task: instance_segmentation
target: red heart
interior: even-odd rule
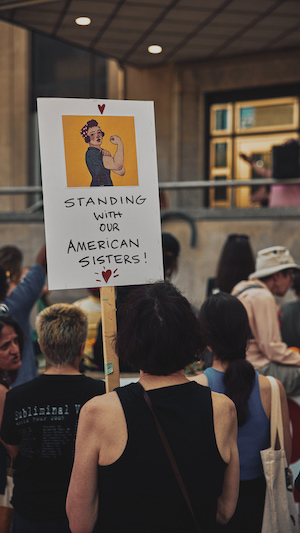
[[[112,274],[112,272],[109,268],[107,271],[103,271],[102,274],[102,276],[106,283],[107,283]]]
[[[105,108],[105,104],[101,104],[103,105],[98,105],[98,108],[101,114],[103,114],[103,112]]]

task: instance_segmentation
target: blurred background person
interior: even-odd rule
[[[82,370],[87,369],[99,369],[99,355],[94,353],[94,347],[98,334],[98,328],[101,321],[100,288],[91,288],[86,290],[88,291],[88,296],[74,302],[74,305],[78,307],[86,314],[88,323],[87,339],[86,340],[83,357],[81,364]],[[97,344],[97,351],[101,351],[103,357],[103,350]]]
[[[162,232],[162,237],[163,262],[164,274],[164,279],[170,281],[173,275],[177,272],[178,268],[178,261],[180,253],[180,244],[176,237],[170,233],[166,232]]]
[[[172,276],[177,272],[178,266],[178,261],[180,253],[180,244],[176,237],[170,233],[166,232],[162,232],[162,251],[164,275],[164,279],[171,280]],[[98,327],[98,331],[95,342],[93,344],[93,361],[95,369],[103,370],[104,366],[103,355],[103,346],[102,325],[100,320]],[[117,312],[117,327],[119,327],[119,319],[118,310],[120,307],[126,300],[129,294],[140,286],[121,286],[117,288],[116,306]],[[120,360],[120,372],[139,372],[138,368],[134,369],[124,361]]]
[[[32,329],[30,323],[30,317],[31,311],[42,290],[45,281],[46,267],[46,251],[44,245],[37,255],[35,263],[22,280],[11,293],[7,297],[8,285],[4,270],[4,275],[0,276],[0,301],[7,305],[9,312],[15,319],[23,330],[25,339],[22,357],[22,365],[18,373],[17,378],[13,384],[15,386],[33,379],[37,376],[38,372],[37,363],[34,351],[32,336]]]
[[[256,261],[255,271],[248,276],[248,280],[241,281],[232,289],[232,294],[242,302],[246,309],[252,334],[247,347],[247,358],[259,373],[265,375],[270,375],[280,380],[284,387],[288,397],[300,395],[300,357],[299,350],[291,350],[282,340],[279,325],[277,304],[274,296],[283,297],[292,285],[292,280],[296,270],[300,271],[300,266],[296,264],[288,249],[283,246],[274,246],[258,251]]]
[[[281,332],[282,340],[290,347],[295,347],[300,349],[300,272],[296,272],[293,276],[293,283],[292,287],[294,291],[296,297],[296,301],[286,303],[281,305],[279,316],[280,314],[280,320]]]
[[[236,440],[237,424],[234,403],[225,396],[213,393],[208,389],[186,379],[184,372],[185,365],[198,358],[204,346],[200,325],[188,301],[168,281],[139,287],[130,294],[120,311],[122,317],[116,338],[116,351],[120,359],[141,370],[139,383],[132,383],[84,405],[79,421],[74,464],[67,499],[67,512],[72,533],[91,533],[99,515],[98,532],[159,533],[194,533],[196,529],[190,512],[178,485],[151,412],[144,398],[144,389],[148,392],[155,413],[162,427],[184,482],[197,520],[203,532],[207,532],[217,519],[225,523],[234,512],[238,493],[238,454]]]
[[[255,268],[255,260],[251,245],[249,236],[245,234],[233,233],[235,234],[229,234],[224,244],[218,261],[216,277],[208,279],[207,290],[207,297],[214,291],[219,290],[230,294],[234,286],[240,281],[248,278],[249,274],[253,272]]]
[[[262,524],[265,498],[265,479],[260,455],[260,451],[269,447],[270,429],[271,395],[271,387],[268,379],[264,376],[258,374],[246,359],[246,348],[250,333],[247,311],[241,302],[233,296],[221,292],[208,298],[202,305],[199,315],[199,320],[202,331],[213,354],[213,364],[200,375],[192,379],[199,383],[208,386],[213,391],[226,394],[233,400],[237,408],[238,420],[238,446],[240,462],[240,487],[238,503],[235,513],[226,526],[216,526],[213,532],[244,533],[260,533]],[[291,440],[289,426],[289,418],[286,395],[282,384],[278,381],[280,389],[282,411],[284,427],[284,441],[287,458],[288,462],[291,454]]]
[[[270,207],[281,207],[300,206],[300,185],[296,184],[286,185],[282,184],[278,185],[264,186],[260,187],[253,195],[251,199],[254,202],[258,201],[263,202]],[[290,160],[295,158],[299,168],[299,140],[292,138],[286,141],[281,147],[286,147],[289,152],[281,163],[282,169],[286,169],[281,178],[294,177],[298,177],[299,170],[295,171],[290,175],[289,174]],[[257,164],[251,156],[241,153],[238,155],[245,161],[250,164],[253,170],[260,176],[264,178],[272,178],[276,172],[276,167],[272,168],[266,168]],[[273,165],[274,163],[274,153],[273,155]]]
[[[7,296],[15,289],[20,282],[22,277],[23,258],[23,254],[21,250],[15,246],[8,245],[0,248],[0,266],[6,271],[8,286]]]

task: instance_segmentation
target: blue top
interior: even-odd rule
[[[269,447],[270,437],[270,423],[262,405],[259,387],[259,375],[256,371],[254,386],[248,401],[248,407],[249,413],[248,418],[245,424],[238,428],[238,440],[237,438],[240,462],[240,479],[243,480],[255,479],[263,475],[263,469],[260,455],[260,451]],[[223,381],[224,372],[219,371],[212,368],[209,368],[204,371],[208,381],[208,385],[212,391],[225,394],[225,387]]]
[[[35,264],[29,271],[22,281],[16,287],[9,296],[5,298],[4,303],[9,307],[9,312],[18,323],[25,335],[25,342],[22,354],[22,364],[18,372],[17,380],[11,385],[14,387],[31,380],[37,377],[37,364],[33,346],[32,335],[32,330],[29,319],[31,311],[42,290],[45,280],[45,273],[41,265]]]

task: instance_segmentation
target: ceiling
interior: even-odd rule
[[[140,67],[156,66],[167,63],[194,61],[287,49],[300,48],[300,0],[18,0],[12,1],[0,0],[0,19],[78,46],[105,56],[117,59],[120,63]],[[77,16],[89,16],[93,22],[88,26],[80,27],[74,22]],[[164,51],[158,55],[150,55],[146,49],[152,44],[160,44]]]

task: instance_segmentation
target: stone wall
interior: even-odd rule
[[[30,35],[27,31],[0,21],[0,69],[1,73],[0,80],[0,157],[0,187],[27,185],[28,181],[27,173],[28,169],[28,88],[30,51],[29,44]],[[0,211],[6,211],[22,209],[26,206],[26,198],[17,196],[0,196]]]

